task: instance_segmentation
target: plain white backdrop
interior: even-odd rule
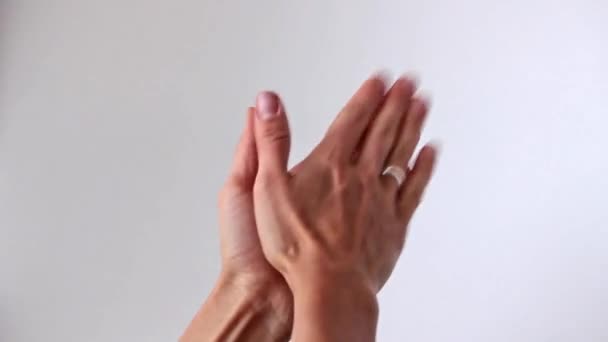
[[[292,164],[304,157],[320,139],[330,121],[360,82],[376,69],[420,74],[422,89],[432,97],[434,105],[424,138],[439,138],[444,144],[437,175],[411,227],[407,248],[391,280],[380,295],[381,309],[378,341],[549,342],[574,341],[597,342],[608,340],[608,136],[608,44],[608,4],[605,0],[425,1],[277,1],[0,0],[0,342],[175,341],[214,283],[220,265],[215,202],[249,106],[260,89],[274,89],[284,96],[293,129]]]

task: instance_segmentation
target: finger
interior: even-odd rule
[[[395,140],[399,127],[409,108],[411,98],[415,90],[415,85],[413,80],[403,77],[396,81],[387,94],[385,101],[379,113],[372,124],[368,135],[364,143],[360,160],[374,170],[380,170],[384,165],[386,159]]]
[[[422,98],[415,97],[412,101],[407,114],[401,127],[401,134],[397,134],[397,138],[390,154],[386,162],[386,166],[390,165],[394,165],[399,167],[406,168],[418,143],[419,143],[422,128],[428,112],[428,102]],[[390,186],[396,191],[395,182],[391,182]]]
[[[238,189],[251,192],[257,171],[257,153],[255,144],[253,124],[255,108],[249,106],[247,113],[245,126],[242,133],[234,155],[229,177],[228,182]]]
[[[437,145],[428,144],[423,147],[418,155],[414,166],[409,174],[400,192],[398,201],[399,211],[402,217],[408,221],[409,221],[421,201],[424,192],[432,176],[436,162],[438,153],[438,149]]]
[[[257,150],[259,166],[259,172],[268,175],[279,176],[287,174],[287,166],[290,148],[290,132],[287,117],[285,113],[284,108],[277,94],[266,91],[261,93],[257,96],[256,103],[256,118],[254,128],[254,133]]]
[[[340,112],[330,127],[322,143],[331,146],[336,158],[350,161],[352,156],[364,135],[365,131],[372,120],[385,95],[386,87],[386,81],[384,76],[379,74],[371,77],[362,84]]]

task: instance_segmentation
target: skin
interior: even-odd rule
[[[254,109],[249,107],[245,126],[236,150],[230,174],[219,195],[220,235],[221,239],[222,271],[214,288],[206,301],[197,313],[181,338],[180,342],[217,341],[288,341],[292,330],[293,301],[291,292],[282,277],[265,259],[260,244],[253,209],[253,186],[257,172],[257,154],[253,131]]]
[[[260,94],[238,149],[231,177],[221,197],[223,276],[184,336],[193,338],[182,341],[236,340],[269,340],[290,335],[296,341],[374,341],[378,314],[377,294],[389,277],[403,248],[409,222],[431,177],[437,152],[430,144],[422,148],[404,184],[400,188],[393,177],[380,175],[386,165],[397,165],[405,168],[417,145],[427,110],[426,102],[415,95],[415,83],[407,78],[399,78],[387,92],[385,80],[375,75],[365,82],[337,116],[324,138],[308,157],[291,170],[287,170],[290,142],[290,133],[285,108],[276,94],[267,91]],[[261,297],[250,298],[247,291],[233,289],[256,288],[256,284],[263,284]],[[255,335],[250,332],[263,325],[276,335]],[[253,308],[261,308],[257,314],[249,312]]]

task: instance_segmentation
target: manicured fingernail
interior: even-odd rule
[[[257,97],[256,102],[256,112],[259,119],[263,120],[267,120],[279,114],[280,102],[278,97],[274,92],[265,91],[260,93]]]

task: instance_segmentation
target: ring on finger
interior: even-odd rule
[[[392,176],[395,180],[397,182],[397,186],[400,187],[403,183],[404,182],[406,177],[406,173],[404,169],[396,165],[388,165],[384,170],[381,175],[383,176],[388,175]]]

